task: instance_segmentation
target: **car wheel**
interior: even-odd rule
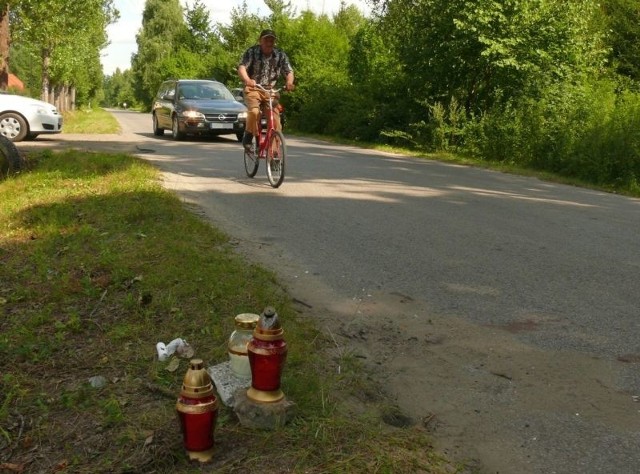
[[[153,125],[153,132],[155,136],[163,136],[165,131],[164,129],[159,127],[157,117],[155,113],[154,113],[152,117]]]
[[[0,134],[0,179],[9,175],[18,172],[24,168],[25,164],[15,144],[9,139]]]
[[[179,126],[177,116],[174,115],[172,121],[172,136],[174,140],[182,140],[185,136],[185,134],[179,130]]]
[[[23,140],[26,136],[28,132],[28,127],[26,122],[20,115],[13,113],[6,113],[1,115],[0,116],[0,134],[1,134],[13,142],[18,142]]]

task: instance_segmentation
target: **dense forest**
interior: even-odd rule
[[[348,139],[397,145],[424,151],[447,151],[487,160],[503,162],[579,178],[598,184],[639,191],[640,171],[640,0],[501,0],[369,0],[373,13],[365,18],[357,8],[343,4],[335,15],[317,15],[310,11],[297,11],[285,0],[264,0],[270,12],[262,17],[249,12],[246,3],[232,12],[231,21],[222,25],[199,0],[189,1],[185,7],[179,0],[146,0],[131,68],[103,78],[99,65],[99,49],[105,45],[104,27],[117,17],[110,0],[76,0],[73,15],[91,12],[80,31],[46,13],[40,0],[0,0],[0,5],[8,4],[12,30],[9,66],[45,92],[45,86],[76,88],[78,105],[96,102],[110,106],[126,103],[147,111],[159,83],[167,77],[214,78],[232,87],[240,85],[235,70],[242,52],[256,41],[260,30],[268,26],[278,33],[278,46],[288,53],[296,73],[297,90],[284,98],[290,126],[302,132],[337,135]],[[48,13],[71,0],[47,0]],[[58,29],[37,29],[32,25],[55,23]]]

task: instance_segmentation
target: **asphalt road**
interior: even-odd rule
[[[510,432],[515,410],[500,414],[501,399],[484,400],[481,388],[476,395],[452,395],[445,387],[420,401],[421,390],[409,388],[423,373],[406,368],[405,378],[387,378],[400,406],[414,418],[421,403],[439,406],[437,398],[460,397],[461,403],[484,403],[491,413],[480,424],[495,419],[496,443],[487,443],[491,434],[473,427],[472,415],[456,417],[442,405],[442,435],[454,441],[444,444],[450,454],[475,457],[482,472],[640,472],[640,379],[640,200],[489,171],[288,137],[288,171],[283,185],[276,191],[269,186],[262,165],[254,180],[245,176],[240,145],[233,136],[175,142],[168,137],[152,137],[150,115],[113,111],[125,131],[119,136],[87,137],[67,135],[39,140],[27,146],[76,146],[134,152],[162,168],[166,185],[197,206],[217,225],[236,240],[239,247],[276,272],[304,307],[321,308],[343,319],[365,317],[359,332],[392,323],[404,348],[425,325],[442,321],[447,341],[456,338],[446,321],[457,321],[459,334],[488,334],[518,349],[522,363],[528,349],[545,358],[548,371],[562,370],[562,357],[580,359],[584,372],[553,393],[552,411],[538,407],[538,436],[522,433],[536,423],[529,420]],[[584,388],[585,405],[597,383],[607,384],[607,394],[599,394],[592,418],[583,415],[579,422],[568,399]],[[480,365],[464,359],[465,347],[444,346],[440,357],[455,356],[456,364],[473,373]],[[372,362],[394,341],[381,338],[359,342]],[[517,397],[518,369],[509,374],[496,373]],[[357,332],[351,333],[343,323],[342,338],[358,343]],[[538,400],[548,396],[544,388],[532,382]],[[493,349],[477,348],[468,351],[485,355]],[[396,357],[393,370],[404,371]],[[383,359],[390,362],[394,355],[387,353]]]

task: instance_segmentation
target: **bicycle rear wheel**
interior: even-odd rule
[[[244,153],[244,163],[245,169],[247,176],[251,178],[255,176],[258,170],[259,164],[258,151],[254,145],[249,153],[245,148]]]
[[[279,131],[273,131],[267,150],[266,169],[268,179],[272,187],[276,188],[280,186],[284,180],[285,174],[286,152],[286,143],[283,134]]]

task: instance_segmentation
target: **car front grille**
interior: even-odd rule
[[[236,114],[205,114],[205,117],[208,122],[217,122],[221,123],[228,122],[233,122],[237,121],[238,115]]]

